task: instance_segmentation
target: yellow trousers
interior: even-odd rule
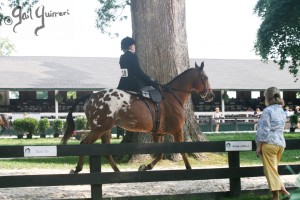
[[[263,143],[262,146],[262,159],[264,171],[264,173],[267,179],[270,190],[271,191],[277,191],[282,189],[283,184],[278,173],[278,165],[280,161],[282,153],[283,153],[284,149],[283,147],[271,144]]]

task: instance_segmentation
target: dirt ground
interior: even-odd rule
[[[229,179],[219,179],[217,180],[182,181],[162,182],[138,183],[110,184],[103,185],[103,193],[104,197],[138,196],[145,195],[182,194],[199,193],[204,192],[229,191]],[[82,186],[58,186],[15,188],[0,188],[0,200],[33,200],[56,199],[66,199],[87,198],[91,197],[89,184]],[[20,170],[4,170],[0,169],[0,176],[17,175],[53,174],[64,174],[69,172],[63,170],[53,169],[55,170],[48,169],[40,170],[42,169]],[[242,185],[242,190],[264,189],[268,188],[266,179],[263,177],[258,177],[256,178],[245,178],[241,179]],[[296,187],[297,177],[299,183],[300,181],[298,175],[291,175],[287,176],[280,176],[287,187]],[[130,169],[125,171],[131,171]]]

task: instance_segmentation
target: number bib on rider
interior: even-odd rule
[[[121,69],[121,77],[128,77],[128,70],[126,69]]]

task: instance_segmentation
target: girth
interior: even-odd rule
[[[151,132],[153,133],[157,133],[158,130],[160,125],[160,102],[152,102],[155,103],[155,109],[153,113],[151,109],[151,108],[148,102],[143,98],[140,100],[143,100],[145,104],[146,104],[151,114],[153,122],[153,128]]]
[[[162,100],[162,93],[153,87],[147,86],[143,88],[142,88],[140,92],[139,93],[131,91],[126,91],[132,94],[138,95],[140,99],[141,100],[146,104],[148,108],[152,118],[153,124],[153,128],[151,132],[153,133],[157,133],[158,130],[160,125],[160,103]],[[155,108],[153,112],[147,100],[152,101],[154,105]]]

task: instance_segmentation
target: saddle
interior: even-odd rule
[[[140,96],[142,96],[144,98],[149,99],[156,103],[160,103],[163,98],[162,95],[162,93],[157,89],[152,86],[144,86],[144,87],[140,89]]]

